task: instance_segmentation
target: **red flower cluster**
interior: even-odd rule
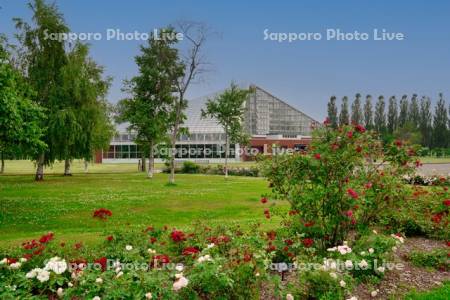
[[[103,208],[101,208],[94,211],[93,216],[94,218],[98,218],[104,220],[108,217],[112,216],[112,212],[110,210]]]
[[[311,247],[313,245],[314,241],[313,239],[309,238],[304,238],[302,241],[303,245],[307,248]]]
[[[276,236],[276,232],[272,230],[272,231],[267,232],[267,237],[268,239],[273,241],[274,239],[275,241]]]
[[[311,222],[304,223],[305,228],[306,227],[310,227],[314,225],[315,224],[314,221],[309,221]]]
[[[350,188],[348,189],[347,190],[348,195],[354,199],[358,199],[358,193],[352,189]]]
[[[355,124],[355,129],[357,132],[364,133],[366,131],[365,127],[359,124],[357,124],[356,126]]]
[[[181,231],[177,230],[173,230],[170,235],[171,239],[175,242],[180,242],[186,240],[186,238],[185,234]]]
[[[54,238],[54,234],[51,232],[50,232],[47,234],[42,236],[39,240],[39,242],[43,244],[47,243],[53,239]]]
[[[441,212],[439,213],[437,213],[432,216],[432,221],[437,224],[439,224],[442,220],[444,214]]]
[[[267,219],[270,219],[270,213],[269,209],[265,208],[267,209],[264,209],[264,214]]]
[[[162,255],[157,255],[152,258],[152,261],[157,265],[158,263],[165,264],[170,263],[170,261],[169,256],[168,256],[164,254],[160,254]]]
[[[450,199],[447,199],[443,201],[443,205],[448,206],[446,207],[450,206]]]
[[[217,245],[222,244],[228,243],[231,240],[230,237],[229,237],[225,235],[221,235],[223,236],[215,237],[208,237],[207,240],[208,241]]]
[[[187,256],[194,255],[198,253],[199,253],[199,249],[196,247],[189,247],[185,248],[182,252],[182,255]]]
[[[95,264],[101,266],[101,270],[104,271],[106,270],[107,266],[107,259],[106,257],[102,257],[100,258],[95,260],[94,263]]]

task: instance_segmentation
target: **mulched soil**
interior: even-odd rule
[[[413,266],[407,259],[407,254],[413,251],[419,251],[426,252],[441,248],[446,249],[448,248],[445,242],[418,237],[414,237],[405,239],[405,243],[398,246],[393,258],[393,263],[403,263],[403,270],[391,270],[387,272],[380,284],[374,287],[363,284],[359,285],[354,291],[352,295],[357,297],[358,300],[398,299],[402,299],[402,296],[411,290],[423,291],[431,289],[440,285],[445,281],[450,279],[450,272],[446,271],[430,270]],[[266,285],[261,288],[260,300],[280,299],[273,296],[273,287]],[[285,286],[289,282],[294,282],[296,277],[294,273],[288,273],[283,283]],[[373,290],[377,290],[378,294],[374,297],[370,296]]]
[[[405,243],[399,246],[394,256],[394,262],[401,263],[405,266],[403,270],[392,270],[387,272],[382,282],[377,287],[368,287],[364,285],[360,285],[353,294],[360,300],[367,299],[401,299],[403,295],[412,289],[419,291],[429,290],[434,287],[441,285],[443,281],[450,280],[450,272],[425,269],[413,266],[407,259],[407,254],[413,251],[419,251],[426,252],[441,248],[447,248],[447,245],[442,241],[431,240],[425,238],[418,237],[405,239]],[[375,289],[379,290],[377,296],[372,298],[370,294]]]

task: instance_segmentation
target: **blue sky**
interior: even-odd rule
[[[223,89],[232,81],[243,83],[254,83],[321,121],[326,116],[326,103],[331,95],[352,97],[356,93],[391,96],[416,93],[420,95],[428,95],[435,99],[440,91],[450,96],[450,2],[444,1],[248,1],[159,1],[129,0],[125,1],[60,0],[56,2],[73,32],[99,32],[105,35],[107,28],[116,28],[124,32],[133,31],[148,32],[180,19],[201,21],[206,23],[222,36],[209,40],[204,53],[213,69],[204,76],[203,82],[191,87],[189,97],[197,97]],[[138,46],[142,41],[103,41],[91,41],[91,52],[94,59],[106,68],[106,74],[115,77],[108,99],[113,103],[122,98],[121,88],[123,79],[132,77],[137,72],[133,57],[139,52]],[[407,37],[402,41],[345,41],[326,40],[325,35],[321,41],[297,41],[290,43],[264,40],[264,30],[271,32],[318,32],[323,34],[328,28],[351,32],[355,31],[372,33],[373,29],[377,29],[403,33]],[[15,31],[11,18],[17,16],[29,19],[30,13],[26,6],[27,1],[9,0],[0,0],[0,32],[10,35]]]

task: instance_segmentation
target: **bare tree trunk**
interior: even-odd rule
[[[88,173],[88,167],[89,163],[85,158],[84,163],[84,172],[87,173]]]
[[[147,174],[149,179],[153,178],[154,168],[154,149],[153,142],[150,142],[149,145],[149,157],[148,172]]]
[[[37,163],[37,168],[35,177],[35,181],[42,181],[44,178],[44,169],[45,155],[43,152],[39,157]]]
[[[175,182],[175,159],[176,145],[175,147],[176,141],[176,134],[175,132],[172,136],[171,140],[170,159],[170,169],[169,182],[170,184],[174,184]]]
[[[0,174],[3,174],[5,169],[5,165],[4,156],[3,152],[0,153],[1,157],[1,161]]]
[[[64,176],[72,176],[71,169],[71,164],[70,159],[66,158],[65,160],[64,169]]]
[[[225,167],[224,165],[225,178],[228,178],[228,159],[229,145],[229,141],[228,134],[229,133],[225,132],[225,140],[226,144],[225,149]]]

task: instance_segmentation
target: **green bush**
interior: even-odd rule
[[[407,255],[412,264],[418,267],[423,267],[432,268],[444,271],[449,269],[449,260],[447,255],[447,251],[443,249],[438,249],[430,252],[426,252],[414,251]]]
[[[450,281],[447,281],[443,283],[443,285],[435,288],[430,291],[422,292],[413,291],[407,294],[404,299],[407,300],[446,300],[450,299]]]
[[[199,165],[193,162],[189,161],[184,161],[181,169],[181,173],[190,174],[195,174],[200,173],[200,169],[201,169]]]

